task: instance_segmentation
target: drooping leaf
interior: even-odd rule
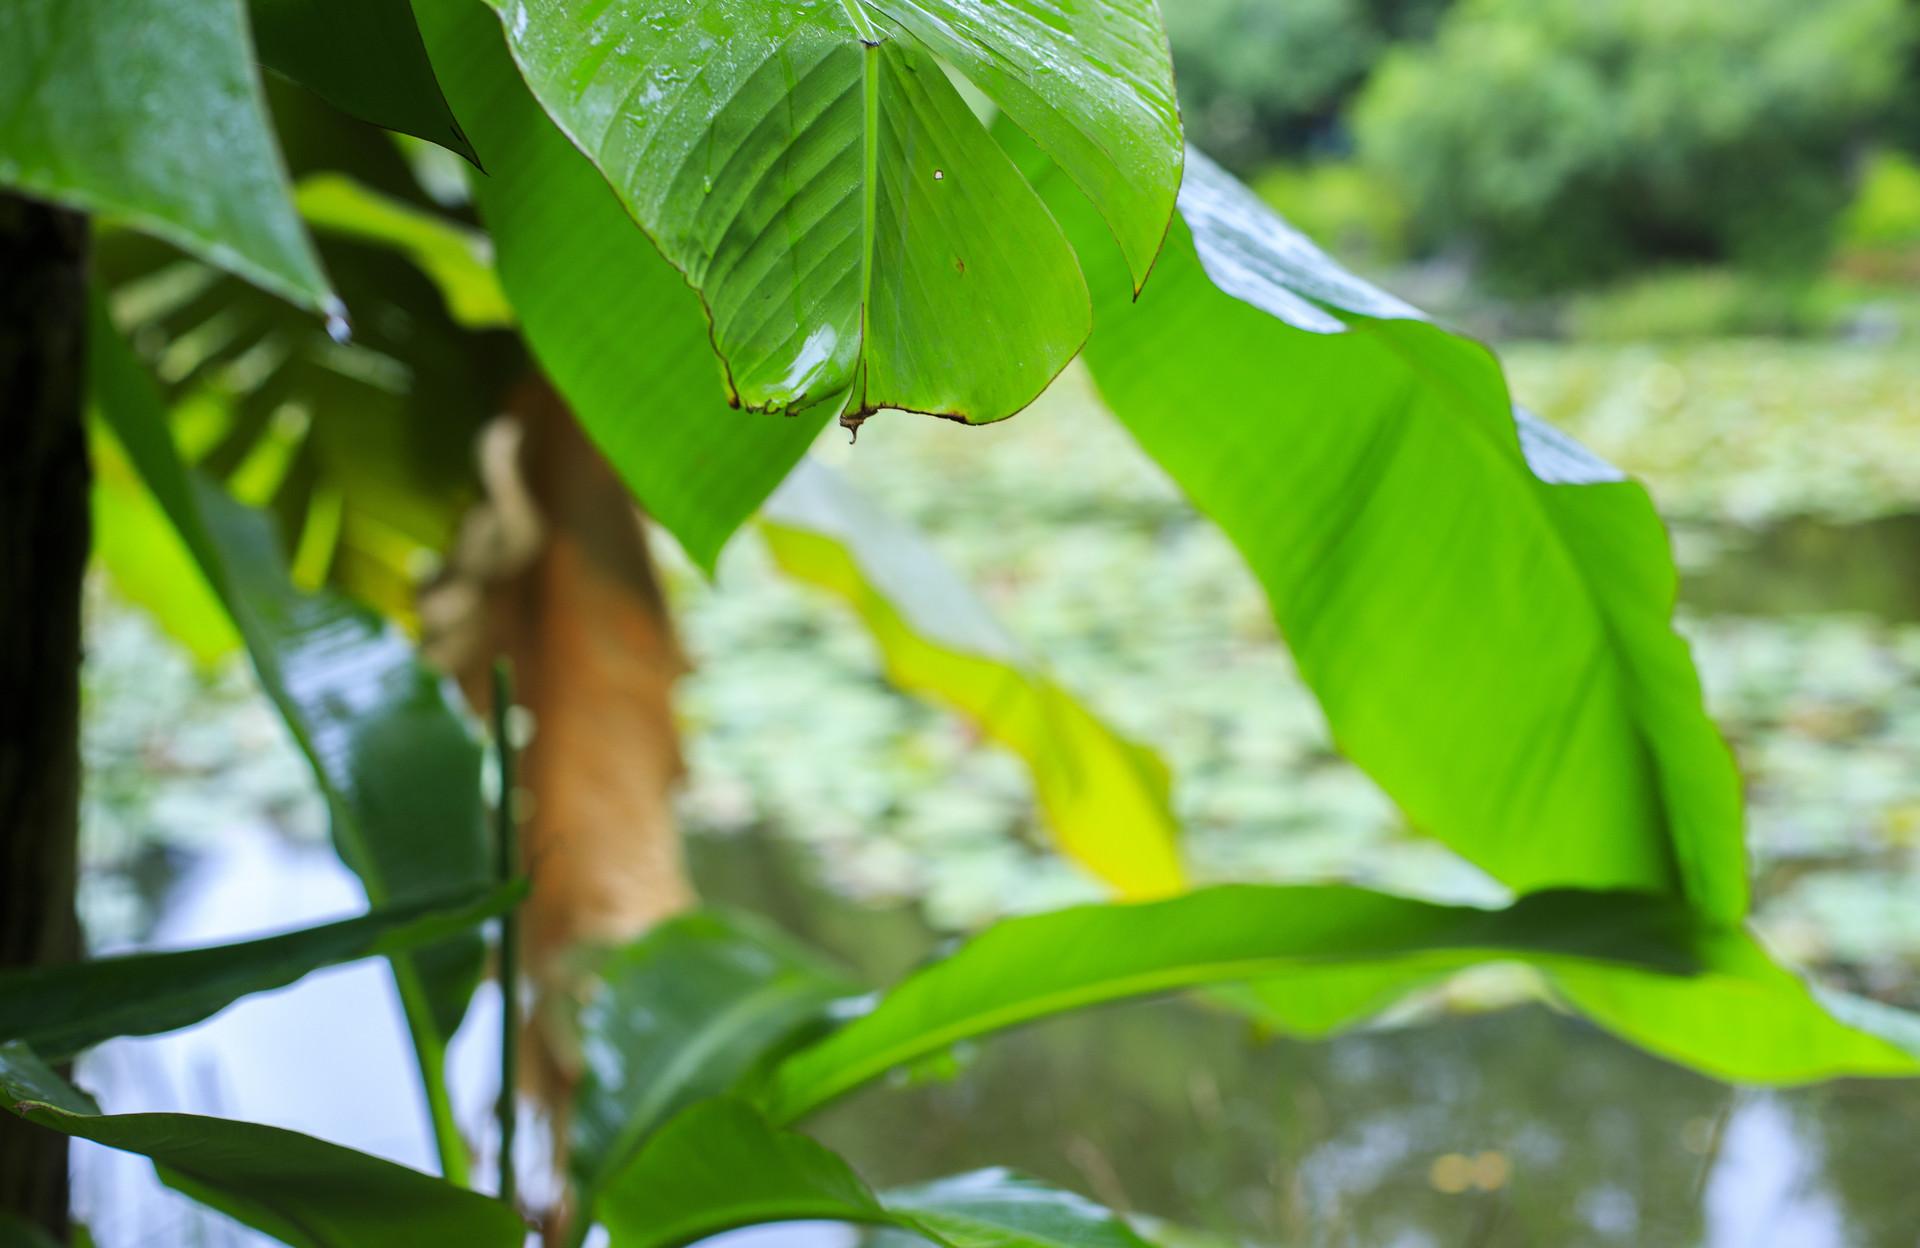
[[[1125,897],[1152,897],[1179,891],[1184,885],[1166,767],[1150,750],[1119,737],[1050,676],[1005,633],[964,582],[900,522],[879,512],[827,467],[805,460],[766,504],[761,528],[778,564],[791,575],[833,593],[851,606],[872,634],[897,685],[958,710],[1028,765],[1037,796],[1061,850]]]
[[[1213,888],[1158,902],[1080,907],[1000,923],[886,993],[873,1011],[786,1059],[775,1071],[766,1094],[770,1116],[790,1121],[870,1080],[968,1039],[1074,1008],[1193,987],[1262,980],[1296,968],[1453,954],[1480,960],[1507,956],[1550,965],[1568,959],[1630,965],[1681,976],[1713,964],[1744,937],[1703,923],[1678,901],[1645,894],[1562,891],[1534,894],[1501,911],[1445,906],[1351,888],[1241,885]]]
[[[188,1114],[160,1113],[109,1115],[53,1073],[26,1045],[0,1043],[0,1098],[8,1110],[43,1127],[153,1159],[163,1180],[196,1200],[297,1248],[397,1248],[428,1243],[520,1248],[527,1231],[517,1216],[501,1202],[391,1162],[281,1128]]]
[[[696,1100],[726,1092],[788,1037],[821,1019],[830,1003],[852,994],[856,988],[814,954],[749,916],[702,912],[669,920],[629,946],[612,952],[596,968],[597,985],[582,1006],[579,1019],[585,1070],[574,1101],[571,1163],[580,1181],[580,1205],[587,1209],[608,1179],[630,1161],[646,1138],[673,1114]]]
[[[465,888],[455,894],[392,905],[352,919],[249,941],[200,949],[99,958],[65,966],[27,968],[0,974],[0,1037],[24,1042],[45,1058],[58,1061],[113,1037],[154,1034],[194,1024],[244,996],[283,987],[322,967],[372,956],[391,956],[456,935],[520,902],[524,887],[503,888]]]
[[[585,428],[652,517],[673,534],[695,561],[710,570],[722,546],[790,470],[832,414],[825,409],[788,420],[732,411],[725,403],[698,299],[627,216],[597,171],[546,118],[515,71],[496,22],[465,0],[418,0],[416,10],[443,84],[491,176],[475,179],[476,196],[496,249],[499,275],[539,362]]]
[[[1705,713],[1690,656],[1670,624],[1676,579],[1663,530],[1643,490],[1540,422],[1515,414],[1498,364],[1484,348],[1421,320],[1411,308],[1345,274],[1216,167],[1194,154],[1158,280],[1136,308],[1116,263],[1095,274],[1099,325],[1085,357],[1112,412],[1237,545],[1265,588],[1279,625],[1341,748],[1396,800],[1411,821],[1519,891],[1558,886],[1645,888],[1681,892],[1706,914],[1736,920],[1746,907],[1739,786],[1731,757]],[[1077,239],[1098,229],[1095,216],[1057,175],[1052,202]]]
[[[830,1220],[900,1228],[948,1248],[1144,1248],[1143,1242],[1116,1215],[1080,1197],[1001,1171],[979,1172],[876,1196],[843,1159],[804,1135],[774,1127],[748,1104],[730,1098],[697,1103],[667,1124],[618,1179],[604,1206],[612,1248],[674,1248],[729,1229],[780,1221]]]
[[[162,238],[304,307],[329,314],[342,312],[290,201],[288,185],[257,81],[241,0],[11,0],[0,13],[0,184],[63,203]]]
[[[248,0],[255,44],[262,62],[344,111],[370,123],[433,142],[471,160],[473,152],[441,92],[407,0]]]
[[[179,460],[158,394],[96,300],[90,338],[93,401],[231,615],[265,690],[311,763],[330,810],[334,840],[342,859],[360,877],[373,906],[490,880],[480,795],[480,748],[449,701],[442,679],[421,666],[405,638],[371,613],[328,593],[304,594],[293,588],[271,523],[210,484],[190,476]],[[461,1020],[481,970],[483,944],[470,933],[391,960],[443,1142],[452,1128],[440,1071],[446,1041]]]
[[[795,411],[831,400],[852,419],[889,406],[981,423],[1010,416],[1035,398],[1078,350],[1089,327],[1086,291],[1071,251],[1041,203],[919,42],[861,0],[768,5],[722,0],[670,0],[645,11],[624,5],[583,8],[559,0],[494,0],[521,70],[548,113],[604,174],[623,204],[703,298],[731,402],[756,410]],[[1036,46],[1030,6],[934,6],[973,32],[949,26],[943,44],[984,58],[996,50],[1020,63],[1021,71],[982,83],[990,89],[1023,82],[1022,104],[1074,109],[1082,82],[1105,79],[1100,108],[1082,110],[1082,122],[1113,150],[1150,157],[1156,145],[1104,130],[1127,76],[1077,48],[1078,73],[1054,73],[1044,94],[1032,87],[1075,31],[1101,32],[1100,47],[1127,58],[1138,79],[1170,85],[1165,44],[1140,35],[1158,32],[1151,6],[1075,3],[1053,6],[1051,40]],[[1157,147],[1163,174],[1136,194],[1150,201],[1177,181],[1178,144],[1162,131]],[[940,20],[936,11],[909,10],[926,25]],[[1022,107],[1029,116],[1058,119],[1058,112]]]

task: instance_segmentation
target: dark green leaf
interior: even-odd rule
[[[371,613],[330,594],[301,594],[292,586],[270,521],[183,469],[158,394],[97,303],[91,329],[93,400],[235,622],[262,683],[312,764],[330,809],[335,845],[376,906],[490,880],[480,793],[480,748],[450,702],[443,680],[420,665],[406,639]],[[481,971],[483,948],[478,935],[467,934],[392,960],[397,983],[444,1139],[451,1126],[439,1075],[446,1039],[458,1025]]]
[[[102,958],[65,966],[28,968],[0,974],[0,1037],[24,1042],[48,1059],[65,1059],[92,1045],[117,1036],[156,1034],[199,1022],[246,995],[283,987],[322,967],[370,956],[393,955],[456,935],[520,902],[525,886],[498,889],[466,888],[452,895],[393,905],[349,920],[240,943],[202,949]]]
[[[163,1180],[205,1204],[297,1248],[411,1248],[428,1243],[520,1248],[528,1232],[517,1216],[500,1202],[388,1161],[280,1128],[193,1115],[166,1113],[107,1115],[45,1066],[24,1044],[0,1044],[0,1095],[11,1112],[49,1129],[152,1158]]]
[[[732,411],[724,401],[698,299],[633,224],[596,171],[547,120],[514,69],[496,22],[466,0],[419,0],[416,9],[443,83],[491,176],[476,179],[478,204],[495,243],[500,276],[535,354],[582,424],[649,513],[675,536],[695,561],[710,570],[722,546],[795,464],[831,414],[826,409],[789,420]]]
[[[876,510],[828,468],[805,460],[767,503],[761,527],[777,562],[787,573],[837,595],[856,611],[880,647],[890,677],[904,688],[953,708],[1023,760],[1033,776],[1036,795],[1062,852],[1126,897],[1165,896],[1185,886],[1166,766],[1152,751],[1118,736],[1016,644],[961,579],[903,523]]]
[[[344,111],[376,125],[431,141],[471,160],[475,156],[441,92],[407,0],[248,0],[259,60]]]
[[[329,313],[341,311],[294,209],[253,65],[241,0],[9,0],[0,19],[0,182],[154,234],[308,308]]]
[[[693,1101],[725,1092],[790,1036],[821,1019],[830,1003],[857,991],[846,979],[772,928],[749,917],[708,912],[672,919],[632,944],[609,954],[596,969],[598,982],[579,1015],[585,1071],[574,1102],[572,1160],[587,1208],[608,1178],[630,1161],[646,1137],[670,1116]]]
[[[521,70],[548,113],[601,170],[626,208],[704,300],[731,401],[753,410],[794,411],[830,401],[852,419],[887,406],[982,423],[1011,415],[1033,400],[1076,353],[1090,327],[1087,293],[1070,249],[1037,197],[919,43],[861,3],[741,4],[731,0],[664,0],[643,17],[624,7],[583,8],[563,0],[494,0]],[[1012,5],[975,16],[1026,20],[998,30],[1003,45],[1037,81],[1051,48],[1030,46],[1031,15]],[[1080,100],[1079,81],[1113,74],[1084,51],[1075,51],[1079,73],[1058,72],[1047,94],[1067,109]],[[1057,8],[1091,29],[1114,7],[1075,2]],[[1159,181],[1172,186],[1178,145],[1159,136],[1169,169]],[[1165,45],[1150,49],[1164,70]]]
[[[1743,947],[1739,933],[1711,928],[1674,900],[1641,894],[1562,891],[1536,894],[1498,911],[1431,904],[1352,888],[1242,885],[1208,889],[1158,903],[1082,907],[1002,922],[887,993],[873,1011],[785,1060],[771,1078],[767,1104],[776,1121],[791,1120],[875,1078],[968,1039],[1071,1009],[1198,986],[1259,980],[1297,968],[1451,954],[1478,960],[1507,956],[1548,964],[1569,960],[1634,965],[1674,975],[1687,975]]]
[[[1663,530],[1644,492],[1573,443],[1513,409],[1498,363],[1483,347],[1419,320],[1413,310],[1344,273],[1205,159],[1195,154],[1157,282],[1136,307],[1117,263],[1096,274],[1099,325],[1086,357],[1112,411],[1238,546],[1266,589],[1277,620],[1342,749],[1380,783],[1412,821],[1519,891],[1564,885],[1679,890],[1708,915],[1737,920],[1746,907],[1739,785],[1731,757],[1705,713],[1688,650],[1670,626],[1676,579]],[[1055,206],[1079,239],[1099,229],[1095,216],[1057,176]]]

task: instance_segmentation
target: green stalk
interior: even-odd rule
[[[499,1127],[499,1198],[510,1207],[517,1205],[517,1174],[512,1160],[517,1124],[517,1075],[520,1023],[518,1001],[520,926],[518,906],[509,909],[500,917],[499,979],[502,1005],[501,1082],[496,1111]],[[493,719],[499,774],[496,847],[496,877],[503,884],[518,877],[520,866],[514,795],[516,784],[515,756],[508,725],[512,694],[509,663],[501,658],[493,669]]]

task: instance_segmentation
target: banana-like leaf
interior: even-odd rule
[[[858,614],[880,647],[890,678],[907,690],[955,709],[1024,761],[1033,777],[1036,794],[1060,850],[1126,897],[1164,896],[1185,887],[1167,768],[1153,752],[1114,733],[1020,649],[956,574],[908,528],[874,508],[829,468],[804,460],[768,502],[760,527],[779,566],[792,576],[836,594]]]
[[[1168,218],[1181,160],[1170,61],[1151,0],[1073,0],[1053,4],[953,2],[744,4],[731,0],[670,0],[643,16],[624,6],[582,8],[562,0],[489,0],[500,13],[517,63],[547,112],[604,174],[626,207],[704,300],[731,403],[756,410],[795,411],[831,400],[849,420],[889,407],[980,423],[1007,417],[1031,402],[1076,353],[1090,328],[1086,290],[1069,247],[1039,199],[969,109],[927,47],[980,74],[980,87],[1002,97],[1088,182],[1143,276]]]
[[[650,1133],[692,1101],[724,1093],[796,1033],[820,1023],[831,1003],[854,994],[858,989],[815,954],[750,916],[700,912],[670,920],[627,947],[611,952],[596,968],[596,984],[578,1016],[585,1069],[574,1102],[571,1162],[579,1180],[580,1206],[589,1209],[608,1180],[632,1160]]]
[[[675,1248],[729,1229],[780,1221],[831,1220],[901,1228],[947,1248],[1144,1248],[1143,1242],[1115,1214],[1084,1199],[1001,1171],[980,1172],[896,1192],[874,1194],[843,1159],[805,1135],[774,1127],[748,1104],[730,1098],[698,1103],[667,1124],[619,1178],[604,1207],[612,1248]]]
[[[1439,905],[1347,887],[1233,885],[1206,889],[1161,902],[1080,907],[1002,922],[886,993],[873,1011],[782,1061],[764,1091],[769,1112],[776,1121],[790,1121],[874,1079],[972,1038],[1084,1006],[1189,988],[1266,979],[1297,968],[1451,956],[1473,961],[1515,958],[1544,965],[1591,962],[1685,976],[1713,967],[1744,967],[1746,938],[1738,931],[1712,926],[1677,900],[1647,894],[1559,891],[1534,894],[1501,911]]]
[[[1689,652],[1670,624],[1677,580],[1662,527],[1643,489],[1540,422],[1514,412],[1499,365],[1485,348],[1424,322],[1413,309],[1347,275],[1205,158],[1194,153],[1157,283],[1136,307],[1117,263],[1095,274],[1099,324],[1086,356],[1101,394],[1121,421],[1239,548],[1266,589],[1275,617],[1341,748],[1394,798],[1412,821],[1520,892],[1555,886],[1673,890],[1716,919],[1736,920],[1747,907],[1739,784],[1731,755],[1706,715]],[[1077,239],[1097,230],[1097,218],[1058,175],[1052,202]]]
[[[255,46],[262,62],[349,114],[376,125],[431,141],[473,161],[474,154],[441,92],[407,0],[248,0]]]
[[[297,1248],[408,1248],[425,1243],[521,1248],[528,1231],[516,1214],[501,1202],[397,1164],[298,1133],[264,1125],[177,1113],[105,1114],[90,1099],[60,1079],[26,1045],[0,1044],[0,1103],[23,1119],[61,1133],[152,1158],[163,1181],[202,1203]]]
[[[373,956],[392,956],[457,935],[519,903],[525,893],[524,885],[499,888],[465,888],[454,894],[393,905],[348,920],[224,946],[94,959],[70,965],[21,969],[0,974],[0,1037],[24,1042],[47,1060],[66,1059],[93,1045],[118,1036],[150,1035],[198,1023],[244,996],[283,987],[322,967]]]
[[[146,485],[169,516],[245,641],[259,679],[309,759],[330,808],[335,845],[376,906],[491,879],[480,794],[480,747],[454,709],[441,679],[421,666],[406,639],[371,613],[330,594],[301,594],[292,585],[271,523],[212,485],[189,476],[177,455],[158,394],[96,300],[90,338],[93,400]],[[455,1138],[440,1075],[446,1041],[458,1025],[481,971],[483,947],[477,935],[467,934],[391,960],[450,1172],[460,1167],[447,1142]]]
[[[0,184],[63,203],[162,238],[306,308],[336,315],[342,312],[294,209],[253,63],[242,0],[10,0],[0,12]]]
[[[581,423],[651,516],[676,537],[694,561],[710,570],[725,542],[788,473],[832,413],[824,410],[787,420],[732,411],[724,402],[698,299],[629,218],[594,167],[553,127],[516,73],[496,21],[466,0],[417,0],[416,10],[439,76],[491,176],[476,178],[476,199],[495,246],[500,276],[532,350]]]
[[[485,235],[439,215],[373,191],[343,174],[319,174],[303,179],[296,188],[296,202],[303,216],[316,229],[363,241],[390,246],[408,257],[432,280],[445,299],[449,313],[458,324],[469,329],[509,328],[515,316],[492,266],[492,247]]]

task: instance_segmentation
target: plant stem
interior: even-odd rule
[[[0,968],[54,965],[80,957],[74,902],[80,773],[79,732],[82,579],[90,542],[89,465],[83,409],[87,300],[86,292],[87,222],[81,215],[0,194],[0,434],[7,448],[0,452],[0,697]],[[67,1140],[8,1114],[0,1114],[0,1212],[13,1213],[64,1241],[67,1228]]]
[[[520,928],[517,906],[501,915],[498,972],[502,1005],[501,1084],[496,1110],[499,1127],[499,1198],[511,1207],[517,1204],[517,1178],[513,1158],[517,1121],[517,1074],[520,1021],[518,996]],[[516,776],[514,747],[509,735],[509,714],[512,703],[510,663],[501,658],[494,666],[492,695],[495,742],[499,774],[496,847],[496,877],[504,885],[518,876],[520,868],[515,802]]]

